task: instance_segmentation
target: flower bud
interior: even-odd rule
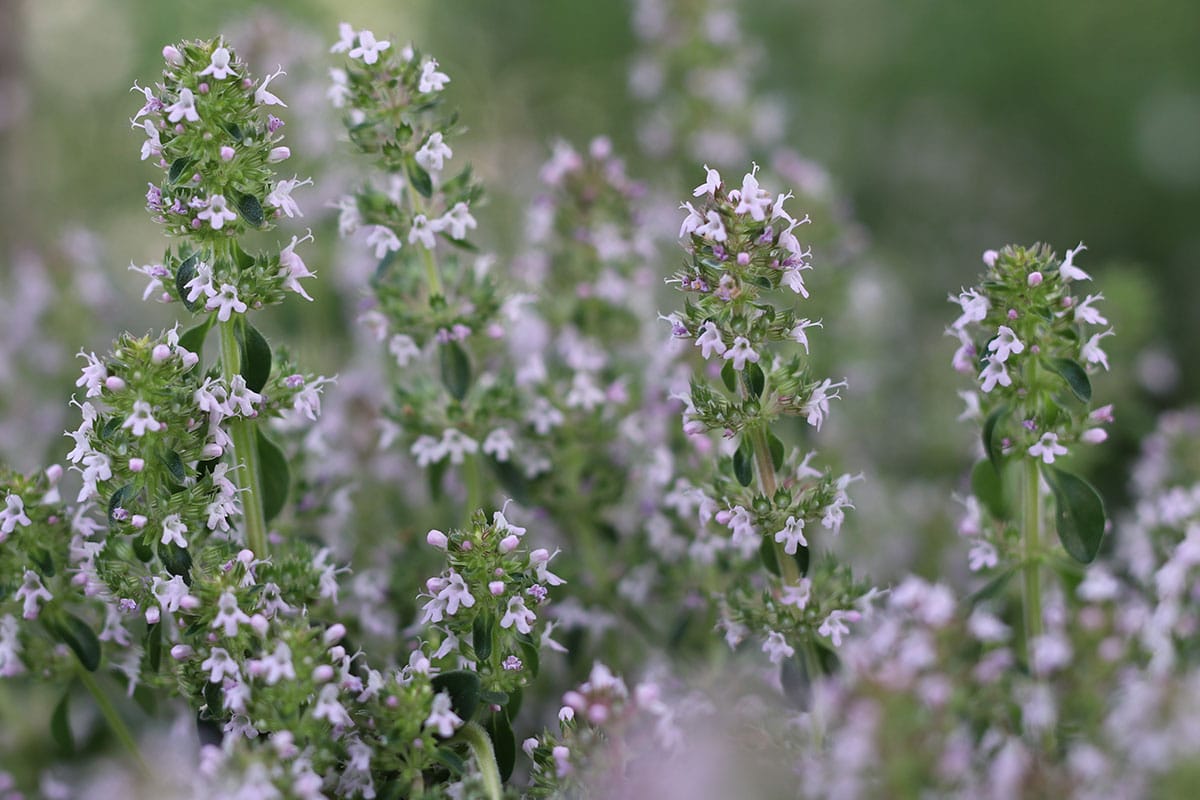
[[[499,596],[504,593],[505,586],[505,582],[497,580],[489,583],[488,586],[490,593],[494,596]]]
[[[334,676],[334,670],[332,666],[325,664],[316,667],[313,671],[313,680],[318,683],[325,683],[331,680]]]
[[[54,464],[44,470],[48,481],[52,484],[56,484],[61,478],[63,474],[63,467],[58,464]]]
[[[108,376],[105,381],[105,387],[112,392],[120,392],[126,388],[126,382],[121,378],[117,376]]]
[[[145,613],[145,617],[147,624],[155,624],[160,621],[161,615],[159,607],[155,606],[150,606]]]
[[[1043,277],[1042,273],[1038,271],[1031,272],[1027,278],[1027,282],[1030,287],[1040,286],[1043,281]]]
[[[227,145],[220,148],[220,156],[223,161],[228,162],[232,160],[235,155],[235,149]]]
[[[133,528],[140,530],[147,524],[147,516],[136,514],[130,518],[130,523]]]
[[[223,454],[223,448],[215,443],[209,443],[204,446],[201,451],[201,455],[207,460],[218,458]]]
[[[506,554],[515,549],[519,544],[519,539],[515,534],[510,534],[502,539],[499,544],[499,549],[501,553]]]
[[[169,64],[176,67],[183,66],[185,62],[183,54],[176,48],[171,45],[167,45],[162,50],[162,55],[165,61]]]
[[[344,625],[340,623],[336,623],[327,629],[323,636],[323,641],[326,646],[332,646],[341,640],[346,635],[346,629]]]
[[[982,259],[986,266],[990,268],[994,266],[998,258],[999,254],[997,250],[987,250],[982,254]]]
[[[1108,434],[1106,430],[1102,428],[1092,428],[1083,432],[1081,436],[1082,441],[1089,444],[1099,444],[1107,440]]]
[[[171,648],[170,653],[171,657],[176,660],[179,661],[189,658],[194,654],[194,650],[191,646],[184,644],[177,644]]]
[[[163,363],[170,358],[172,354],[169,346],[165,344],[157,344],[153,349],[151,355],[152,363],[159,364]]]
[[[142,472],[145,466],[145,461],[141,458],[134,457],[129,460],[128,466],[131,472],[138,473]]]
[[[429,531],[427,535],[427,543],[432,546],[439,549],[446,550],[448,543],[448,538],[444,533],[435,529]]]
[[[268,158],[268,163],[277,163],[287,159],[291,155],[289,147],[284,146],[274,147],[269,153]]]

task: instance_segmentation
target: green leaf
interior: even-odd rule
[[[430,198],[433,192],[432,180],[428,172],[410,158],[406,162],[407,171],[409,180],[413,187],[418,192],[425,198]]]
[[[43,577],[53,577],[56,572],[54,561],[49,550],[39,544],[35,543],[28,547],[27,554]]]
[[[55,707],[50,720],[50,732],[55,743],[63,753],[69,755],[74,753],[75,747],[74,740],[70,726],[69,713],[70,687],[66,691]]]
[[[1065,380],[1068,386],[1077,399],[1085,403],[1090,402],[1092,395],[1092,389],[1088,375],[1082,366],[1076,361],[1066,358],[1053,358],[1046,361],[1048,367]]]
[[[732,361],[726,361],[721,371],[721,377],[724,384],[728,391],[732,393],[736,392],[738,382],[737,373],[733,366]]]
[[[517,638],[519,646],[522,652],[522,660],[531,677],[536,677],[540,668],[540,654],[538,645],[529,634],[520,634]]]
[[[435,752],[435,760],[447,767],[454,776],[463,775],[466,769],[466,764],[464,760],[449,747],[438,747]]]
[[[506,706],[506,711],[510,720],[516,718],[522,706],[523,700],[523,689],[518,687],[509,692],[509,700]]]
[[[492,741],[493,749],[496,759],[501,781],[507,781],[511,776],[515,765],[516,751],[515,736],[505,710],[501,709],[490,714],[485,727]]]
[[[967,598],[968,604],[972,606],[997,596],[1002,592],[1009,582],[1019,571],[1019,567],[1009,567],[991,579],[982,587]]]
[[[230,121],[223,124],[222,126],[230,135],[235,141],[240,142],[243,140],[243,134],[239,126],[234,122]]]
[[[263,224],[265,220],[265,216],[261,203],[255,196],[248,194],[239,194],[237,201],[237,207],[240,214],[251,227],[256,228],[260,228]]]
[[[474,621],[472,641],[478,662],[486,662],[490,659],[493,648],[493,626],[494,620],[492,616],[486,612],[477,615]]]
[[[774,469],[778,471],[783,468],[785,453],[784,446],[781,440],[774,434],[769,431],[767,433],[767,440],[771,458]]]
[[[198,297],[195,302],[188,302],[187,297],[189,292],[187,285],[196,275],[196,265],[198,258],[197,254],[192,254],[180,264],[176,272],[175,279],[176,289],[181,300],[187,309],[194,312],[201,307],[202,300]]]
[[[168,182],[174,184],[184,177],[184,174],[194,162],[194,159],[188,156],[181,156],[173,161],[169,169],[168,176]]]
[[[467,355],[457,342],[449,342],[439,347],[440,369],[442,381],[451,395],[456,399],[461,401],[465,396],[470,386],[471,376],[471,365]]]
[[[473,672],[465,670],[455,670],[437,674],[430,680],[435,693],[447,692],[450,696],[452,709],[464,722],[470,721],[479,704],[481,684],[479,676]]]
[[[167,572],[173,575],[183,577],[186,583],[190,584],[190,570],[192,563],[192,559],[188,550],[173,542],[164,543],[160,541],[157,546],[157,551],[159,558]]]
[[[148,625],[144,644],[147,660],[147,664],[151,672],[157,673],[161,664],[161,658],[163,646],[163,639],[161,627],[161,622]]]
[[[185,485],[187,478],[186,468],[179,453],[173,450],[168,450],[161,458],[163,463],[171,477],[180,486]]]
[[[110,498],[107,510],[107,517],[110,528],[119,524],[114,515],[118,508],[122,508],[124,503],[133,496],[133,484],[128,484],[117,489]]]
[[[146,563],[150,562],[154,556],[154,550],[152,545],[145,535],[136,537],[132,540],[132,547],[135,555],[141,562]]]
[[[1049,465],[1043,465],[1042,470],[1055,496],[1056,506],[1055,522],[1058,535],[1063,547],[1072,558],[1082,563],[1091,563],[1098,554],[1105,529],[1106,517],[1102,499],[1093,487],[1085,480],[1077,476]]]
[[[204,343],[208,333],[212,326],[216,316],[211,314],[203,322],[193,327],[186,331],[180,336],[179,345],[185,349],[190,351],[198,355],[202,354]]]
[[[263,493],[262,501],[265,521],[269,523],[281,512],[285,505],[290,488],[290,470],[287,460],[279,447],[266,437],[261,428],[256,428]]]
[[[732,460],[735,477],[742,486],[747,487],[753,482],[753,446],[749,438],[744,435],[737,449],[734,453]]]
[[[232,242],[232,250],[235,263],[239,270],[245,270],[254,265],[255,261],[254,257],[245,252],[239,243],[236,240]]]
[[[93,673],[98,667],[101,659],[101,645],[91,626],[69,612],[61,611],[57,614],[49,618],[47,624],[54,634],[66,644],[74,652],[85,669]]]
[[[272,366],[272,353],[266,338],[252,325],[245,321],[243,334],[241,340],[242,347],[240,372],[246,382],[248,388],[254,392],[260,392],[269,378]]]
[[[1001,467],[1001,442],[995,438],[1000,421],[1008,414],[1008,407],[1002,405],[989,414],[982,427],[982,441],[985,453],[998,471]]]
[[[745,368],[745,372],[746,384],[751,395],[755,398],[760,398],[765,386],[765,376],[762,370],[757,363],[748,363]]]
[[[1001,473],[991,461],[985,459],[976,463],[971,472],[970,480],[972,492],[992,517],[997,520],[1004,521],[1010,518],[1003,487],[1003,482]]]

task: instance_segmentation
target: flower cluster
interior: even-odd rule
[[[769,595],[750,587],[728,593],[722,621],[732,646],[752,631],[765,639],[763,649],[777,665],[797,652],[789,640],[804,643],[809,675],[822,663],[815,643],[822,639],[836,647],[861,612],[859,599],[867,589],[855,583],[847,570],[830,565],[809,573],[810,538],[820,528],[837,535],[851,502],[846,490],[859,475],[836,476],[809,466],[813,454],[788,453],[772,428],[783,416],[798,416],[818,430],[845,381],[813,380],[808,371],[809,331],[822,323],[798,316],[789,306],[793,297],[808,297],[802,273],[811,268],[810,251],[799,242],[794,231],[807,220],[793,217],[784,206],[790,194],[773,195],[759,185],[756,169],[745,175],[739,188],[727,188],[717,170],[706,167],[706,179],[693,193],[701,207],[686,202],[682,230],[690,263],[671,280],[688,298],[684,310],[667,316],[675,337],[691,342],[705,361],[719,364],[720,383],[694,379],[684,400],[684,431],[694,436],[713,430],[739,442],[695,510],[702,528],[714,521],[730,531],[724,546],[747,560],[759,555],[767,569],[783,579]]]

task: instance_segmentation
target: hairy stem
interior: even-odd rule
[[[241,491],[247,546],[258,558],[265,558],[268,553],[267,533],[263,504],[263,483],[255,429],[253,420],[238,417],[229,420],[230,433],[234,450],[235,478]],[[241,349],[238,343],[235,330],[237,318],[220,323],[220,333],[222,372],[226,385],[230,385],[233,378],[241,368]]]
[[[139,771],[148,776],[152,774],[150,769],[143,757],[135,739],[109,698],[97,682],[94,675],[85,669],[80,669],[78,673],[80,680],[92,695],[101,714],[116,737],[131,755]]]
[[[777,489],[777,479],[765,432],[758,427],[747,431],[751,438],[761,491],[769,498],[773,498]],[[792,556],[786,553],[784,542],[772,541],[781,577],[785,585],[798,585],[802,578],[797,564]]]
[[[490,738],[484,730],[477,724],[473,722],[468,722],[456,733],[455,738],[465,742],[471,749],[480,769],[486,793],[489,800],[502,800],[502,787],[498,766]]]
[[[1040,560],[1041,497],[1039,472],[1036,459],[1028,459],[1026,465],[1026,485],[1024,495],[1024,562],[1024,625],[1026,656],[1027,662],[1032,660],[1032,642],[1042,634],[1043,624],[1041,597]]]

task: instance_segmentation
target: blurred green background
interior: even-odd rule
[[[1081,262],[1105,292],[1120,337],[1108,341],[1125,365],[1109,381],[1108,392],[1133,399],[1101,483],[1118,494],[1125,483],[1123,465],[1156,409],[1183,404],[1200,389],[1191,366],[1200,329],[1194,254],[1200,250],[1200,4],[1192,0],[1088,0],[973,2],[957,0],[749,1],[734,3],[747,34],[764,48],[756,88],[786,106],[790,146],[826,166],[871,240],[864,261],[884,277],[888,295],[867,314],[904,306],[912,322],[872,358],[917,364],[877,390],[893,393],[879,403],[916,420],[954,400],[944,325],[954,317],[945,295],[976,280],[982,250],[1008,242],[1049,241],[1060,253],[1082,239],[1090,248]],[[488,185],[492,204],[480,212],[482,237],[504,257],[520,250],[523,211],[548,144],[561,135],[578,142],[606,132],[629,158],[631,175],[665,172],[637,156],[634,122],[639,112],[626,88],[636,43],[626,2],[432,0],[428,2],[148,2],[144,0],[4,0],[0,5],[0,186],[0,268],[8,270],[22,251],[38,252],[64,287],[89,253],[112,283],[112,321],[145,329],[168,320],[162,308],[138,308],[133,301],[142,284],[125,266],[154,260],[164,244],[140,207],[149,168],[136,162],[140,138],[126,123],[139,104],[127,87],[157,75],[162,44],[179,39],[258,30],[252,62],[261,71],[282,60],[291,74],[279,91],[290,102],[289,132],[317,141],[336,122],[320,103],[292,100],[288,80],[325,73],[338,20],[421,45],[452,75],[451,95],[473,130],[461,145]],[[919,462],[908,443],[922,439],[919,430],[873,457],[895,469]],[[337,145],[309,148],[293,139],[296,169],[310,175]],[[99,322],[74,340],[99,349],[115,331]],[[312,342],[304,358],[335,371],[337,353]],[[654,189],[683,198],[700,173],[692,163],[685,182]],[[289,33],[282,54],[271,50],[273,30]],[[305,221],[334,237],[313,207]],[[323,309],[332,326],[346,319],[331,303]],[[945,375],[940,385],[929,385],[922,373]],[[317,264],[327,278],[339,264]],[[97,235],[80,240],[79,227]]]

